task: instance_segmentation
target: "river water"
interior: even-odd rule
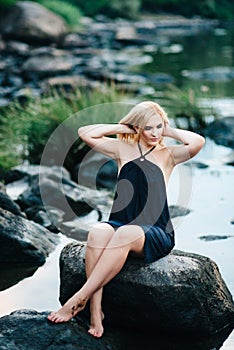
[[[232,294],[234,296],[234,279],[233,262],[234,240],[234,214],[233,207],[234,189],[233,185],[234,173],[234,167],[225,165],[224,159],[232,153],[231,149],[217,145],[208,138],[205,147],[194,159],[208,165],[205,169],[190,165],[180,165],[171,178],[168,189],[169,204],[178,204],[185,205],[192,211],[186,216],[174,219],[174,223],[176,230],[176,249],[179,249],[204,255],[210,257],[217,263],[223,278]],[[194,36],[178,36],[170,37],[170,44],[167,50],[158,48],[156,52],[152,52],[153,61],[143,67],[134,67],[139,72],[158,72],[170,74],[173,78],[176,85],[182,88],[191,87],[204,91],[203,102],[214,105],[220,116],[231,116],[234,105],[233,93],[234,89],[234,79],[232,75],[234,55],[233,48],[233,28],[215,28],[217,29]],[[23,279],[11,287],[0,292],[0,316],[7,314],[16,309],[31,308],[39,311],[56,309],[60,306],[58,301],[59,285],[59,268],[58,264],[60,251],[71,239],[60,234],[60,243],[55,250],[48,258],[45,264],[28,277]],[[178,185],[182,179],[189,179],[188,192],[186,196],[180,196]],[[234,349],[234,334],[232,333],[220,348],[224,350]],[[164,90],[165,86],[152,84],[158,93]],[[12,189],[9,185],[8,190],[9,195],[15,196],[18,189]],[[178,347],[174,346],[170,349],[186,349],[186,347]],[[16,275],[16,271],[11,271],[11,275]],[[210,76],[210,71],[217,75]],[[159,350],[166,348],[162,346]]]

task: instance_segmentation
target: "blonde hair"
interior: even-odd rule
[[[124,124],[132,126],[136,126],[140,128],[139,133],[135,134],[130,134],[126,133],[117,135],[119,136],[117,137],[123,140],[123,141],[130,142],[138,142],[140,138],[141,134],[151,117],[157,115],[161,117],[163,121],[164,126],[167,124],[169,124],[169,120],[167,114],[161,106],[155,102],[151,101],[146,101],[139,103],[131,109],[127,115],[119,121],[119,124]],[[163,138],[162,138],[158,144],[163,145]]]

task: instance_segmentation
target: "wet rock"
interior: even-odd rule
[[[78,218],[74,220],[69,222],[65,222],[60,225],[61,232],[67,236],[77,240],[83,242],[87,241],[88,233],[90,230],[92,225],[90,225],[83,220],[81,220]]]
[[[234,236],[234,235],[205,235],[197,237],[200,239],[208,242],[218,240],[222,240],[230,238],[233,238]]]
[[[232,150],[227,156],[223,157],[222,158],[223,163],[227,164],[228,165],[234,166],[234,150]]]
[[[95,152],[91,150],[83,160],[79,166],[77,174],[78,183],[93,188],[106,188],[112,190],[114,189],[116,183],[118,170],[116,162],[114,160],[107,156],[98,152]]]
[[[40,97],[41,91],[40,89],[35,89],[28,87],[20,89],[19,90],[13,93],[13,99],[17,99],[17,101],[21,104],[23,104],[31,100],[32,100],[32,98]]]
[[[20,217],[0,208],[0,262],[13,264],[18,263],[27,263],[40,265],[44,263],[46,258],[58,242],[57,236],[39,225]]]
[[[162,53],[167,54],[169,54],[173,53],[174,54],[179,53],[183,51],[183,46],[180,44],[172,44],[172,45],[165,47],[161,48]]]
[[[94,190],[71,181],[69,173],[64,168],[55,166],[54,167],[38,166],[20,166],[13,169],[6,177],[9,186],[10,182],[12,187],[14,184],[13,180],[25,181],[25,186],[23,182],[19,185],[25,189],[18,197],[16,202],[20,207],[22,211],[26,211],[30,217],[46,226],[51,228],[47,219],[48,216],[51,221],[51,224],[59,227],[61,222],[72,220],[79,216],[83,216],[89,214],[93,209],[98,212],[100,219],[107,212],[109,212],[112,202],[111,193],[106,190]],[[41,212],[40,215],[36,211],[40,211],[43,206],[46,211],[46,215]],[[56,213],[54,217],[52,207]],[[63,220],[61,220],[61,215],[63,215]],[[52,225],[52,229],[54,233],[54,229]],[[33,209],[35,206],[36,210]]]
[[[205,134],[213,140],[214,140],[216,144],[221,145],[232,148],[234,149],[234,117],[225,117],[216,120],[210,124],[208,126],[205,131]]]
[[[70,91],[74,90],[78,88],[86,88],[95,89],[99,87],[101,85],[97,82],[94,82],[85,78],[81,76],[59,76],[51,78],[50,78],[43,81],[42,84],[44,91],[48,91],[51,89],[55,89],[63,91]]]
[[[189,166],[191,165],[199,169],[205,169],[209,167],[210,166],[202,162],[192,160],[188,162],[185,164]]]
[[[82,36],[77,33],[69,33],[69,34],[65,36],[63,44],[64,49],[65,48],[88,48],[90,44],[88,38],[82,38]]]
[[[6,184],[12,183],[13,182],[24,178],[26,180],[35,175],[39,175],[39,171],[41,175],[51,175],[58,174],[62,173],[62,177],[68,179],[70,179],[70,175],[68,171],[63,167],[58,166],[54,166],[48,167],[46,166],[22,164],[11,169],[5,174],[4,180]]]
[[[160,85],[172,84],[174,81],[174,77],[169,74],[165,73],[162,73],[158,72],[158,73],[149,74],[145,75],[145,76],[149,82],[153,84]]]
[[[4,187],[1,184],[0,187],[0,206],[1,208],[10,212],[16,215],[23,216],[24,216],[20,209],[20,208],[10,197],[6,192]]]
[[[29,56],[30,52],[30,46],[27,44],[22,42],[16,41],[10,41],[10,40],[6,42],[6,46],[5,50],[10,53],[11,53],[25,57]]]
[[[52,232],[56,233],[60,232],[58,228],[60,224],[63,220],[64,213],[60,210],[53,207],[46,207],[46,208],[42,206],[34,206],[26,209],[25,212],[26,215],[29,220],[32,220],[37,223],[46,228]]]
[[[228,67],[209,67],[211,68],[206,68],[200,71],[187,71],[186,75],[189,78],[197,80],[218,81],[225,81],[232,80],[234,77],[234,68]]]
[[[180,216],[184,216],[188,215],[191,211],[190,209],[175,205],[170,205],[169,208],[171,218],[179,217]]]
[[[47,55],[51,57],[65,57],[68,53],[68,51],[61,49],[59,49],[53,46],[41,46],[39,47],[31,47],[30,53],[30,57],[35,57]]]
[[[57,57],[51,56],[48,54],[44,54],[46,55],[40,55],[29,58],[23,65],[22,70],[23,70],[23,74],[28,78],[32,78],[36,76],[40,77],[40,78],[49,76],[53,76],[57,74],[66,73],[70,73],[73,65],[71,58],[67,57]]]
[[[136,28],[133,26],[126,25],[124,26],[119,26],[116,31],[115,40],[119,42],[124,45],[131,45],[142,46],[150,43],[148,40],[138,34]]]
[[[60,225],[60,229],[62,233],[63,233],[67,236],[82,242],[86,242],[88,234],[92,226],[96,224],[99,221],[103,220],[107,220],[108,216],[104,217],[103,218],[103,214],[96,210],[93,210],[88,214],[82,217],[78,217],[75,219],[71,221],[64,222]]]
[[[227,327],[233,327],[234,317],[234,306],[231,294],[222,278],[215,262],[204,256],[183,252],[177,250],[169,255],[151,264],[146,264],[140,259],[129,259],[122,270],[104,289],[103,306],[106,324],[113,324],[118,325],[122,328],[132,328],[140,331],[153,329],[171,334],[201,337],[214,333]],[[61,253],[60,262],[61,283],[60,288],[60,300],[62,304],[81,287],[86,280],[84,260],[85,245],[73,242],[65,247]],[[124,309],[124,317],[119,311]],[[83,318],[87,317],[84,312]]]
[[[113,345],[105,339],[96,339],[90,335],[85,328],[77,324],[74,320],[66,323],[59,324],[55,324],[47,320],[48,312],[39,312],[32,310],[19,310],[0,318],[0,348],[6,350],[18,350],[22,349],[39,350],[89,350],[101,350],[106,349],[113,350],[115,349]]]
[[[31,1],[18,1],[15,5],[11,6],[8,11],[5,8],[4,12],[0,15],[0,31],[4,38],[8,38],[34,44],[37,43],[43,43],[60,42],[63,38],[67,31],[65,23],[63,19],[52,12],[48,10],[41,5]]]
[[[6,98],[2,97],[1,99],[0,97],[0,107],[6,107],[10,105],[10,100]]]

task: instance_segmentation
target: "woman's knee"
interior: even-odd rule
[[[106,245],[113,235],[115,231],[114,230],[109,224],[104,223],[100,223],[95,225],[94,225],[89,232],[87,240],[87,246],[98,247],[105,247]]]

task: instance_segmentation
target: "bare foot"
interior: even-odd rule
[[[103,335],[104,329],[102,324],[103,318],[104,320],[104,315],[102,311],[103,310],[98,310],[94,311],[95,310],[91,311],[91,317],[90,328],[88,332],[95,337],[99,338]]]
[[[78,299],[74,297],[73,297],[67,301],[62,308],[55,312],[53,312],[47,317],[51,322],[58,323],[66,322],[68,321],[75,316],[82,310],[83,310],[86,304],[87,300],[87,298],[82,299]]]

